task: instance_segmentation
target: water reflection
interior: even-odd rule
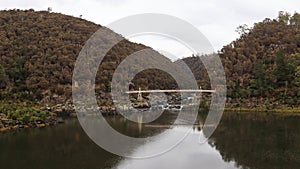
[[[234,162],[224,162],[220,153],[207,142],[203,144],[199,144],[197,141],[203,133],[197,130],[195,130],[187,136],[181,143],[171,150],[161,155],[155,157],[143,159],[135,159],[125,158],[117,165],[113,168],[117,168],[124,169],[122,168],[139,169],[167,168],[177,169],[190,168],[206,168],[221,169],[228,168],[226,169],[236,168]],[[157,140],[141,147],[134,151],[134,156],[138,156],[139,154],[143,154],[143,151],[148,151],[152,148],[158,146],[156,145],[165,144],[161,140]],[[171,128],[172,132],[182,132],[184,127],[180,126],[181,127],[177,127]]]
[[[12,169],[22,168],[23,169],[78,169],[87,168],[91,169],[96,168],[110,168],[121,159],[121,158],[107,152],[95,145],[85,134],[82,130],[81,127],[76,119],[65,122],[66,124],[40,129],[27,129],[17,133],[0,133],[0,160],[1,168]]]
[[[272,168],[281,169],[286,169],[288,168],[293,169],[300,168],[300,124],[299,126],[300,117],[296,116],[294,117],[265,114],[254,114],[247,113],[241,115],[233,114],[224,116],[221,124],[208,142],[219,151],[222,156],[224,161],[236,161],[237,166],[241,166],[244,168],[267,169]]]
[[[281,168],[285,169],[289,168],[293,169],[300,168],[300,117],[284,117],[275,115],[257,114],[253,113],[249,114],[243,114],[229,113],[224,115],[220,124],[215,132],[208,142],[201,144],[198,143],[199,137],[203,136],[202,127],[206,116],[199,116],[198,120],[192,129],[190,135],[173,149],[161,155],[152,158],[140,159],[121,158],[106,151],[97,146],[84,132],[76,119],[67,121],[66,124],[40,129],[30,129],[15,133],[0,133],[0,160],[1,168],[48,169],[53,169],[67,168],[78,169],[87,168],[91,169],[112,168],[148,169],[157,168],[214,168],[243,168],[258,169]],[[170,134],[179,134],[187,129],[185,125],[179,125],[171,126],[176,118],[176,114],[168,113],[170,114],[164,114],[157,120],[149,124],[137,124],[123,118],[117,117],[111,117],[106,119],[109,124],[118,131],[129,136],[144,138],[159,134],[166,131]],[[169,144],[165,140],[172,139],[172,135],[162,135],[162,138],[148,142],[142,145],[136,145],[129,153],[138,156],[146,151],[150,151],[163,144]]]

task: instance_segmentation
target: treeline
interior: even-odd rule
[[[234,103],[230,106],[247,106],[252,107],[258,105],[264,105],[268,108],[277,107],[284,104],[291,106],[299,106],[300,102],[300,17],[299,13],[290,14],[286,12],[279,12],[278,18],[274,19],[267,18],[261,22],[255,23],[253,27],[249,28],[245,25],[239,26],[236,31],[240,33],[240,37],[222,48],[219,52],[225,71],[227,83],[227,87],[228,103]],[[200,74],[202,78],[197,79],[204,85],[209,84],[205,70],[201,70],[202,65],[196,61],[197,57],[184,58],[184,60],[190,66],[195,74]]]
[[[0,100],[8,100],[10,99],[40,101],[49,102],[58,97],[68,100],[71,96],[72,75],[76,59],[81,49],[92,34],[98,30],[101,26],[85,20],[78,18],[48,11],[20,10],[0,11]],[[126,40],[120,42],[109,51],[100,65],[96,80],[97,91],[102,92],[106,92],[110,91],[111,85],[111,79],[115,69],[122,61],[127,56],[137,51],[149,48],[141,44],[132,43]],[[140,83],[141,87],[150,86],[153,88],[169,87],[167,83],[158,83],[159,80],[168,79],[168,75],[164,74],[156,70],[154,71],[145,71],[142,79],[135,79],[135,83]],[[102,39],[109,41],[112,37],[108,35]],[[152,81],[153,76],[157,80]],[[161,55],[160,57],[166,58]]]

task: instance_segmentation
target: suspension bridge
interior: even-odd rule
[[[175,90],[142,90],[140,89],[136,91],[127,91],[126,93],[130,94],[134,94],[138,93],[136,94],[145,93],[172,93],[181,92],[196,93],[214,93],[217,91],[215,90],[206,90],[200,89],[194,90],[196,89],[191,89]]]

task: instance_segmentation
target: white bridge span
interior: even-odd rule
[[[125,92],[129,94],[140,93],[169,93],[182,92],[197,93],[214,93],[217,91],[215,90],[206,90],[198,89],[200,90],[188,89],[185,89],[181,90],[146,90],[130,91]]]

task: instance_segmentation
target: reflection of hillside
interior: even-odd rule
[[[300,168],[300,150],[299,117],[285,117],[277,118],[274,116],[246,114],[248,115],[225,115],[221,123],[213,135],[210,140],[210,145],[216,148],[220,153],[225,161],[235,161],[238,166],[261,169],[266,168]]]
[[[8,133],[0,135],[0,146],[1,150],[0,157],[1,168],[21,168],[25,169],[40,168],[46,169],[61,168],[70,169],[95,168],[95,166],[100,166],[104,168],[109,168],[118,161],[121,159],[117,156],[112,154],[98,147],[84,132],[76,119],[67,120],[65,124],[47,128],[39,129],[40,128],[26,130],[16,133]]]

